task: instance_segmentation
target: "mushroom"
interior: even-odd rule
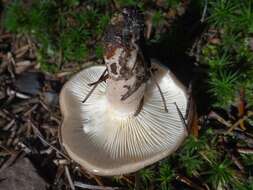
[[[139,36],[143,32],[138,28],[139,14],[134,10],[124,9],[110,24],[104,40],[106,50],[104,57],[106,66],[93,66],[83,70],[71,78],[64,86],[60,95],[60,106],[63,116],[63,120],[61,128],[62,143],[69,156],[87,170],[97,175],[106,176],[119,175],[133,172],[164,158],[176,150],[183,141],[187,135],[187,131],[184,119],[188,102],[188,95],[185,88],[176,78],[169,69],[162,65],[158,61],[152,60],[148,66],[140,55]],[[82,104],[83,98],[89,94],[92,88],[89,84],[97,80],[106,70],[109,76],[107,80],[99,83],[89,98]],[[165,102],[168,112],[163,108]],[[161,90],[165,101],[161,97]],[[152,77],[148,72],[152,71]]]

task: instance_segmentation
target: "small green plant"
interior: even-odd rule
[[[211,1],[210,4],[211,13],[210,14],[209,20],[214,26],[218,28],[222,28],[230,24],[234,21],[235,17],[235,15],[234,13],[237,8],[237,4],[233,1],[229,0],[218,0],[214,1]]]
[[[214,57],[210,59],[208,59],[208,64],[211,70],[215,71],[213,72],[218,72],[216,71],[223,69],[231,64],[231,63],[228,56],[225,54],[223,55],[218,57]]]
[[[164,164],[163,162],[159,169],[159,177],[156,179],[158,180],[160,184],[160,188],[158,189],[165,190],[170,190],[172,189],[171,182],[175,177],[175,174],[173,170],[168,162],[164,162]]]
[[[180,166],[184,168],[186,172],[187,175],[190,176],[196,175],[197,176],[204,163],[199,153],[200,151],[205,149],[207,145],[207,143],[204,138],[198,139],[193,136],[190,136],[186,141],[179,155],[179,158],[178,158]]]
[[[210,76],[210,82],[209,80],[210,87],[210,91],[217,99],[216,98],[216,103],[213,105],[221,107],[226,108],[230,105],[232,105],[235,100],[236,92],[236,86],[237,80],[238,78],[237,73],[232,73],[221,70],[216,73],[211,73]]]
[[[142,169],[139,173],[141,180],[145,186],[146,187],[148,187],[149,183],[154,179],[155,175],[155,173],[152,169],[148,168],[143,168],[145,169]]]
[[[163,21],[164,23],[164,17],[162,12],[160,11],[156,11],[153,15],[152,20],[152,24],[153,22],[154,27],[156,27],[161,24],[162,24]]]
[[[242,1],[242,3],[240,3],[240,5],[239,9],[241,10],[236,18],[236,24],[238,24],[238,32],[239,30],[243,31],[247,31],[248,33],[252,33],[253,31],[253,5],[252,1]]]
[[[180,2],[180,0],[166,0],[166,4],[168,7],[172,7],[173,8],[178,6]]]
[[[117,1],[120,5],[124,7],[125,6],[137,6],[138,5],[138,1],[134,0],[117,0]]]
[[[228,159],[224,159],[223,161],[219,163],[215,162],[212,163],[210,169],[205,173],[208,175],[208,179],[207,181],[211,184],[214,189],[229,187],[231,185],[239,184],[240,183],[238,177],[237,179],[236,172],[232,169],[231,164],[231,163]]]
[[[227,109],[229,106],[234,104],[241,89],[245,90],[245,98],[249,105],[252,105],[252,88],[249,84],[253,81],[252,77],[253,69],[252,63],[253,59],[253,52],[249,47],[249,39],[251,39],[253,18],[253,6],[250,0],[241,1],[231,0],[213,0],[215,1],[210,1],[208,11],[209,12],[208,23],[210,23],[212,30],[216,30],[216,38],[220,39],[218,44],[213,44],[207,41],[202,51],[202,56],[201,63],[209,65],[209,73],[208,84],[210,89],[209,92],[214,98],[213,104],[215,107],[219,107]]]

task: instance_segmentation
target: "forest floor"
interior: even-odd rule
[[[75,189],[146,189],[150,190],[189,189],[205,190],[214,189],[229,189],[253,190],[253,93],[252,88],[253,64],[253,23],[245,23],[242,28],[250,24],[249,31],[243,31],[239,28],[231,30],[221,24],[218,13],[224,18],[231,17],[234,9],[225,0],[215,0],[197,5],[186,0],[182,1],[176,0],[169,1],[157,0],[149,4],[145,1],[98,1],[100,4],[72,0],[62,4],[57,1],[52,5],[47,1],[33,5],[33,1],[24,1],[20,4],[15,4],[10,1],[3,1],[0,6],[1,16],[0,39],[0,190],[25,190],[36,189],[43,190],[50,189],[54,190]],[[93,64],[102,64],[101,51],[99,41],[112,13],[129,4],[133,4],[142,8],[145,14],[146,24],[146,34],[149,54],[167,65],[186,86],[192,85],[192,91],[197,107],[197,113],[191,128],[191,133],[181,148],[169,157],[133,174],[111,177],[100,177],[87,172],[71,159],[64,150],[59,140],[59,130],[61,126],[62,117],[59,107],[59,94],[64,83],[75,73]],[[35,12],[48,13],[50,5],[59,10],[64,22],[57,21],[56,28],[52,31],[52,23],[37,16]],[[74,13],[84,11],[84,20],[88,20],[87,27],[84,31],[78,19]],[[252,4],[247,4],[246,10],[249,18],[253,18]],[[234,33],[238,34],[236,39],[228,36]],[[54,14],[59,14],[54,12],[51,18],[59,19]],[[96,30],[90,29],[89,26],[95,26]],[[219,12],[215,8],[219,8],[225,12]],[[225,21],[225,25],[229,24],[229,18]],[[226,42],[230,50],[226,51]],[[87,35],[84,40],[80,35]],[[64,34],[61,40],[61,30]],[[240,41],[242,45],[234,44]],[[34,13],[27,14],[27,10]],[[90,15],[93,10],[95,15]],[[79,41],[84,41],[82,46]]]

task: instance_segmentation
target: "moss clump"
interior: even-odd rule
[[[95,54],[97,58],[101,58],[101,49],[99,52],[97,44],[102,34],[110,19],[110,15],[104,13],[104,7],[100,7],[102,2],[91,2],[89,6],[82,6],[80,0],[70,0],[60,1],[56,0],[32,1],[30,5],[24,4],[24,1],[16,1],[10,3],[5,12],[4,26],[7,30],[14,33],[25,34],[31,37],[38,43],[39,49],[40,62],[43,62],[42,66],[42,70],[51,71],[56,71],[62,63],[69,61],[81,62],[88,58],[91,55]],[[47,64],[48,60],[57,58],[61,60],[55,60],[56,64]]]
[[[207,20],[209,27],[213,33],[204,46],[202,50],[202,57],[201,64],[206,64],[210,67],[209,74],[209,78],[210,92],[215,98],[213,105],[217,107],[227,108],[235,103],[240,90],[245,91],[245,98],[249,106],[252,106],[253,92],[252,94],[253,86],[248,84],[253,84],[253,67],[252,63],[253,59],[253,51],[250,47],[250,42],[253,33],[252,29],[253,25],[253,3],[249,0],[244,1],[230,0],[216,0],[214,1],[210,1],[208,7],[208,12],[209,16]]]

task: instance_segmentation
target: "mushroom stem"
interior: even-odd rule
[[[123,116],[131,116],[135,115],[140,106],[142,100],[144,96],[144,94],[146,87],[146,83],[142,83],[139,88],[132,93],[127,99],[122,100],[122,96],[128,92],[128,91],[136,81],[136,77],[132,77],[128,80],[119,80],[117,81],[110,78],[107,80],[106,97],[109,104],[112,109],[112,111],[118,115]]]

